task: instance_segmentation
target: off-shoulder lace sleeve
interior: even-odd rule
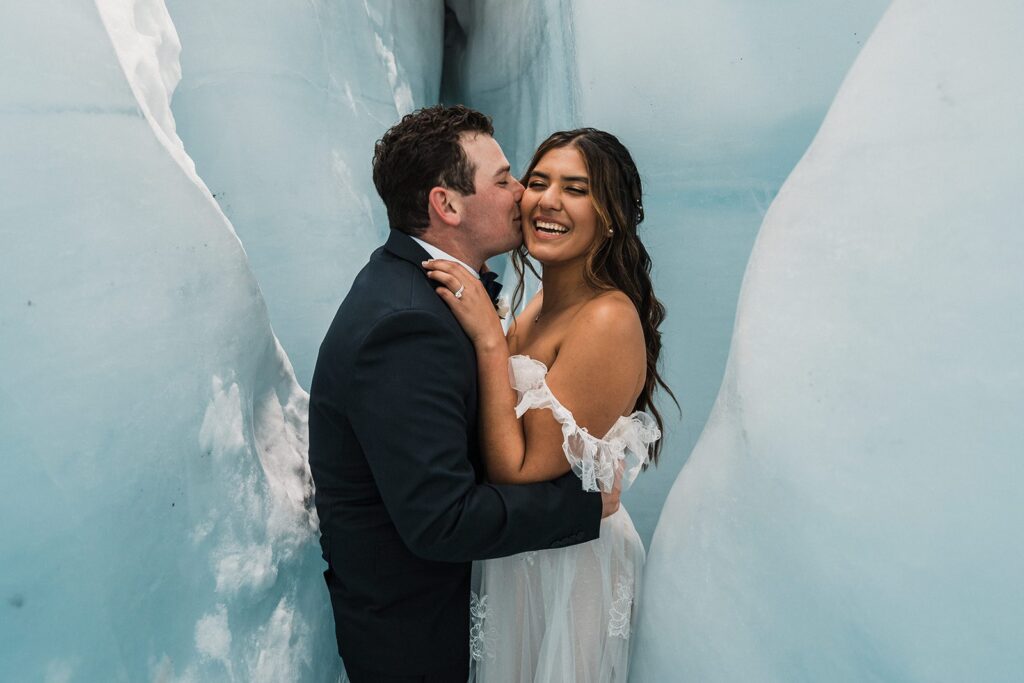
[[[604,437],[599,439],[590,434],[585,427],[578,426],[571,412],[560,403],[546,383],[547,366],[527,356],[515,355],[509,361],[510,381],[519,396],[515,414],[520,417],[531,409],[550,409],[555,419],[561,426],[563,438],[563,451],[575,474],[581,479],[584,491],[610,491],[614,483],[616,469],[622,469],[622,490],[626,489],[635,479],[648,459],[651,445],[660,438],[661,434],[653,417],[642,410],[620,417]]]

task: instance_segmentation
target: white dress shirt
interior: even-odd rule
[[[452,261],[458,263],[471,273],[479,280],[480,278],[479,272],[464,262],[450,255],[425,241],[414,236],[411,236],[414,241],[424,248],[432,259],[445,260]]]

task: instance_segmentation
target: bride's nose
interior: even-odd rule
[[[541,195],[539,202],[541,208],[546,209],[557,210],[561,208],[560,194],[553,184],[547,187]]]

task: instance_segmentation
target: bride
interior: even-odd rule
[[[491,302],[479,282],[461,283],[457,263],[434,260],[426,264],[438,291],[474,343],[479,368],[481,445],[489,480],[495,483],[540,483],[574,470],[586,490],[610,490],[619,475],[624,490],[657,453],[662,421],[651,399],[657,384],[670,393],[657,370],[664,308],[652,292],[649,255],[636,234],[643,217],[641,180],[630,154],[614,135],[588,128],[553,134],[537,149],[525,175],[521,209],[524,244],[512,257],[521,276],[527,253],[542,266],[542,290],[512,323],[507,339]],[[473,675],[477,681],[625,681],[645,551],[625,507],[602,521],[598,540],[559,549],[530,552],[482,562],[480,594],[471,604]]]

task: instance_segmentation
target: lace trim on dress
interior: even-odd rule
[[[630,634],[631,610],[633,598],[632,581],[631,576],[625,579],[621,577],[616,582],[615,590],[615,598],[610,609],[610,618],[608,624],[608,636],[628,639]]]
[[[651,445],[662,436],[653,417],[644,411],[637,411],[628,416],[621,416],[604,437],[600,439],[590,434],[585,427],[578,426],[571,412],[558,401],[546,383],[547,365],[524,355],[510,356],[509,366],[511,383],[519,396],[515,414],[520,418],[527,410],[546,408],[551,410],[555,419],[560,423],[563,437],[563,451],[573,470],[581,479],[584,490],[595,492],[601,490],[607,492],[613,488],[616,468],[622,469],[622,490],[628,488],[648,461]]]
[[[476,592],[471,591],[470,612],[470,656],[475,661],[480,661],[486,656],[493,659],[495,655],[494,647],[496,638],[494,627],[487,627],[486,620],[488,608],[487,603],[487,596],[479,597]]]

